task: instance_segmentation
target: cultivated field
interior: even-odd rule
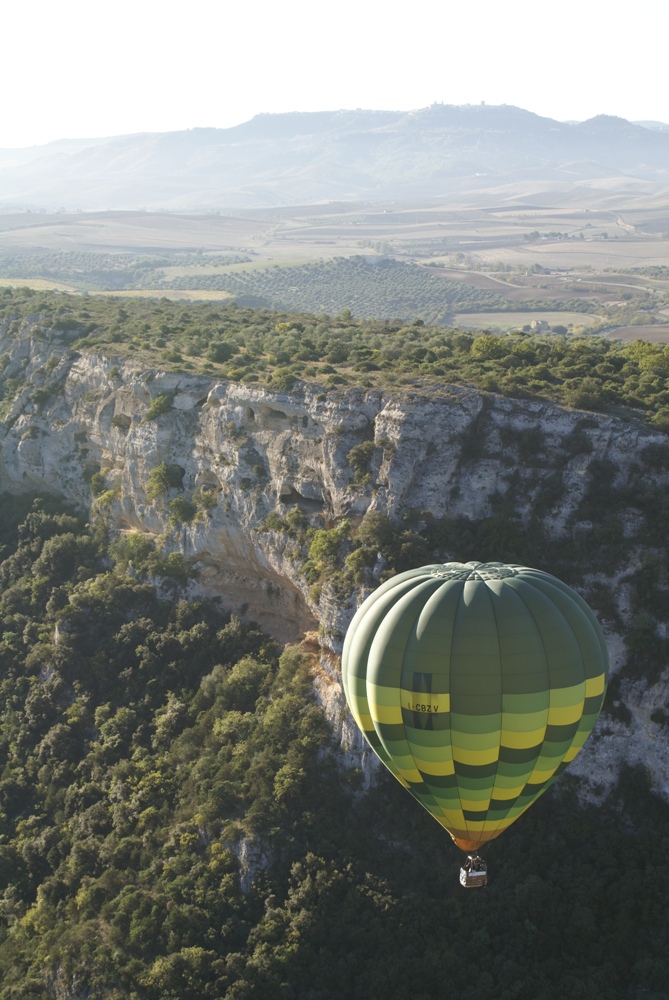
[[[553,325],[595,328],[612,336],[669,339],[669,326],[657,326],[669,317],[669,191],[647,197],[638,185],[622,192],[602,181],[599,187],[524,190],[518,185],[478,193],[477,203],[426,203],[335,204],[247,211],[233,215],[114,212],[63,214],[20,213],[0,215],[0,281],[4,284],[127,295],[145,295],[188,300],[218,300],[233,296],[290,309],[336,312],[348,308],[355,314],[509,330],[542,319]],[[403,265],[401,294],[393,294],[392,283],[371,268],[382,259]],[[356,270],[350,296],[342,260],[369,262],[369,271]]]
[[[0,278],[0,287],[27,287],[39,291],[51,290],[69,292],[76,292],[76,287],[64,284],[60,282],[52,280],[36,278],[6,279]]]
[[[190,290],[156,289],[147,288],[139,290],[105,291],[92,292],[88,294],[114,297],[151,298],[163,298],[173,301],[222,301],[233,297],[228,292],[212,290],[200,290],[194,291]]]
[[[538,312],[496,312],[456,313],[454,317],[454,325],[462,328],[478,330],[483,329],[506,331],[521,328],[535,321],[542,321],[551,326],[564,326],[568,328],[588,328],[602,322],[603,317],[595,315],[572,312]]]

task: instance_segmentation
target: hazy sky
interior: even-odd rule
[[[32,145],[66,137],[91,137],[207,126],[224,127],[243,122],[257,113],[348,108],[412,110],[434,102],[512,104],[553,118],[582,120],[600,113],[669,122],[669,87],[666,70],[669,6],[661,0],[639,0],[623,7],[606,0],[561,0],[555,3],[521,0],[508,4],[495,0],[422,0],[394,5],[378,0],[339,0],[330,4],[308,0],[234,0],[179,0],[59,0],[10,0],[3,10],[3,50],[0,59],[0,147]]]

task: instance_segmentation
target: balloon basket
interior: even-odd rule
[[[461,885],[466,888],[473,888],[486,887],[488,882],[488,874],[487,863],[477,855],[468,855],[467,861],[461,866],[459,880]]]

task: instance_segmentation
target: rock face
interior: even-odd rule
[[[239,877],[241,893],[248,895],[251,891],[255,877],[259,873],[271,868],[274,858],[271,850],[260,838],[244,836],[235,844],[231,845],[233,851],[237,857],[239,864]]]
[[[73,353],[58,332],[36,335],[27,323],[18,336],[0,338],[0,351],[9,359],[4,374],[20,387],[13,401],[4,401],[5,422],[0,433],[0,490],[52,491],[83,508],[103,507],[113,529],[165,535],[167,550],[180,552],[200,570],[190,592],[219,596],[226,607],[260,623],[280,640],[293,641],[319,628],[322,656],[315,686],[351,760],[372,767],[342,699],[336,658],[359,595],[337,600],[326,584],[316,596],[303,575],[306,553],[294,538],[265,524],[268,515],[299,508],[314,527],[329,528],[344,516],[357,523],[368,510],[378,510],[400,525],[409,514],[418,525],[465,515],[471,522],[494,517],[501,501],[512,504],[515,518],[526,525],[539,515],[550,538],[569,540],[594,528],[579,512],[597,469],[609,468],[612,488],[634,482],[645,448],[666,449],[666,436],[631,419],[569,411],[547,402],[510,399],[451,385],[436,393],[347,390],[326,394],[300,383],[289,394],[188,373],[167,373],[111,357]],[[615,782],[622,762],[645,765],[658,792],[669,798],[669,715],[663,714],[669,697],[669,671],[666,664],[650,678],[629,674],[623,634],[635,618],[626,578],[639,569],[632,556],[607,576],[598,570],[591,581],[608,589],[612,600],[603,618],[622,711],[600,720],[598,731],[573,766],[591,797],[604,796]],[[181,496],[191,501],[206,497],[194,522],[177,525],[168,501]],[[151,499],[151,473],[163,464],[181,485]],[[369,474],[359,483],[348,457],[352,448],[369,441]],[[619,532],[630,539],[638,529],[639,514],[631,505],[620,521]],[[90,481],[96,472],[104,473],[103,496],[93,502]],[[660,638],[667,625],[656,612],[647,628]],[[667,468],[661,464],[651,473],[657,482],[668,483]],[[152,419],[148,408],[160,396],[164,412]]]

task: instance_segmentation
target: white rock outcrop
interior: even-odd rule
[[[316,688],[351,760],[368,764],[344,706],[335,658],[357,600],[335,600],[326,586],[316,599],[302,573],[304,554],[287,534],[263,526],[268,514],[298,507],[315,527],[330,527],[343,516],[358,520],[369,510],[381,511],[399,524],[409,515],[415,523],[462,516],[475,520],[490,517],[501,499],[512,502],[515,517],[527,523],[536,515],[537,496],[544,497],[541,517],[548,536],[559,539],[593,527],[574,520],[589,484],[592,461],[607,462],[615,469],[615,484],[630,482],[645,446],[666,444],[666,436],[633,419],[568,411],[548,402],[514,400],[450,385],[437,392],[347,389],[327,394],[301,383],[290,393],[275,393],[256,384],[222,382],[204,375],[162,372],[133,361],[90,353],[74,354],[56,333],[34,335],[28,323],[19,336],[0,338],[0,350],[9,360],[4,374],[20,385],[14,400],[4,402],[5,421],[0,430],[0,490],[51,491],[86,509],[91,507],[90,475],[102,470],[109,492],[104,496],[112,529],[164,535],[168,550],[179,551],[200,570],[191,592],[219,596],[224,605],[288,642],[319,628],[324,652],[322,674],[316,678]],[[615,783],[621,761],[645,764],[659,793],[669,798],[668,731],[658,714],[669,698],[669,670],[652,682],[622,678],[619,688],[632,718],[626,722],[601,719],[598,733],[573,766],[596,798]],[[173,527],[166,502],[146,495],[151,473],[161,462],[176,468],[185,498],[205,490],[210,505],[196,522]],[[632,566],[601,582],[613,588],[618,623],[605,622],[614,671],[624,670],[625,652],[619,623],[629,624],[631,610],[626,605],[624,576]],[[357,485],[347,457],[352,447],[373,440],[369,484]],[[146,419],[152,400],[167,395],[170,409],[154,419]],[[634,533],[636,513],[629,511],[624,531]]]

